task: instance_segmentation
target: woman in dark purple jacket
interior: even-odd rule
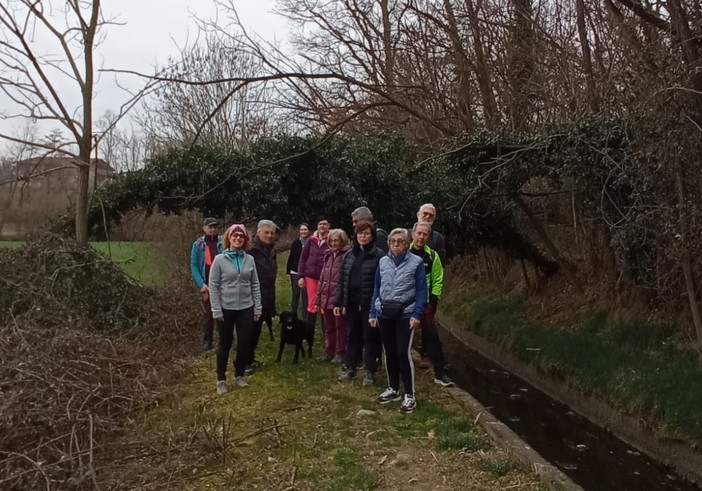
[[[300,288],[305,288],[308,301],[306,308],[308,314],[307,319],[310,323],[314,325],[316,318],[316,312],[314,303],[316,296],[320,274],[323,264],[325,254],[328,247],[327,241],[329,230],[329,221],[324,218],[318,220],[316,232],[307,242],[304,246],[298,266],[299,284]]]
[[[340,270],[346,254],[350,248],[348,244],[349,240],[347,235],[343,230],[335,229],[329,232],[328,240],[329,248],[326,252],[320,276],[315,303],[316,311],[322,314],[324,322],[325,352],[323,360],[340,365],[346,352],[346,340],[347,334],[345,316],[335,316],[333,310],[336,291],[339,279]]]

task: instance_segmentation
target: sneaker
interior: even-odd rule
[[[330,361],[331,364],[338,365],[342,365],[343,363],[343,357],[339,356],[334,356]]]
[[[385,404],[396,401],[400,401],[401,397],[398,391],[390,387],[388,387],[383,391],[377,399],[377,402],[381,404]]]
[[[339,376],[338,380],[342,382],[355,380],[357,376],[357,372],[354,370],[349,370],[344,372]]]
[[[240,388],[244,388],[248,387],[248,384],[245,376],[239,376],[241,377],[236,377],[235,382],[236,386]]]
[[[226,380],[221,380],[217,382],[217,394],[221,395],[227,393],[228,391],[227,384]]]
[[[255,370],[259,369],[263,367],[263,362],[259,362],[255,360],[250,364],[250,367]]]
[[[373,373],[369,372],[366,372],[363,381],[363,385],[366,386],[373,386],[374,384],[374,377]]]
[[[325,354],[325,355],[320,356],[318,359],[318,361],[326,363],[328,363],[332,361],[333,357],[330,356]]]
[[[442,386],[443,387],[452,387],[456,384],[445,374],[440,374],[442,375],[435,375],[434,383],[435,383]]]
[[[245,376],[249,376],[253,374],[255,371],[254,367],[252,365],[248,365],[245,369]]]
[[[409,395],[405,394],[404,399],[400,407],[400,412],[406,414],[412,413],[416,407],[416,401],[414,397]]]
[[[432,365],[431,361],[428,357],[424,356],[423,356],[420,361],[419,366],[420,369],[428,369],[432,367]]]

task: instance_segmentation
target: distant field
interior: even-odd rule
[[[103,255],[112,259],[117,262],[126,274],[145,285],[150,286],[162,284],[167,278],[169,273],[166,261],[159,253],[153,244],[146,242],[91,242],[90,245]],[[0,241],[0,248],[7,247],[18,247],[24,243],[19,241]]]

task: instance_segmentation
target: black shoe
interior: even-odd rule
[[[339,377],[338,380],[342,382],[355,380],[357,376],[357,372],[354,370],[344,371]]]
[[[436,374],[435,377],[434,382],[439,385],[443,387],[452,387],[456,384],[445,374]]]
[[[245,368],[245,376],[249,376],[253,374],[255,371],[255,369],[250,365]]]

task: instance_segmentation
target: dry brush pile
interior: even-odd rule
[[[193,334],[192,310],[181,301],[185,293],[178,284],[149,290],[130,281],[117,266],[91,249],[78,250],[71,241],[53,236],[22,248],[0,250],[0,489],[88,489],[96,485],[95,456],[106,443],[110,433],[116,431],[130,412],[151,406],[164,396],[167,379],[177,373],[185,354],[183,347],[191,344],[184,339]]]

